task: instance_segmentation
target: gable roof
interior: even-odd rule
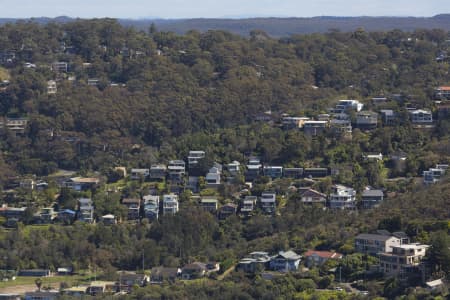
[[[336,252],[324,251],[322,251],[308,250],[304,255],[304,257],[318,256],[322,258],[333,259],[341,259],[343,256],[344,255]]]
[[[326,194],[321,193],[313,189],[309,189],[305,190],[300,190],[300,193],[301,197],[317,197],[322,197],[326,198]]]
[[[297,260],[301,259],[301,256],[294,252],[295,251],[290,250],[288,251],[280,251],[277,257],[281,257],[287,260]]]

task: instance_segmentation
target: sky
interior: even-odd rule
[[[450,0],[330,0],[0,0],[0,18],[16,18],[65,16],[85,18],[103,17],[122,18],[166,18],[170,19],[187,18],[233,18],[256,17],[301,17],[324,16],[408,16],[427,17],[444,13],[450,13]]]

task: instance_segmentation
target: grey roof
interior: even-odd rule
[[[284,251],[280,251],[279,254],[279,256],[281,256],[286,259],[291,260],[297,260],[301,258],[302,257],[293,251],[290,250],[285,252]]]
[[[373,190],[367,190],[363,192],[362,196],[365,197],[365,196],[370,197],[382,197],[383,195],[383,191],[381,190],[375,189]]]
[[[386,241],[393,237],[394,236],[388,235],[390,236],[386,235],[373,234],[369,234],[363,233],[365,234],[358,234],[360,235],[356,236],[356,239],[375,240],[380,241]]]

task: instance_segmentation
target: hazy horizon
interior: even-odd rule
[[[224,2],[204,0],[193,0],[189,1],[175,0],[158,1],[130,0],[126,3],[116,0],[107,1],[103,0],[90,1],[86,0],[67,0],[63,1],[49,0],[32,1],[28,0],[17,0],[13,2],[4,0],[0,0],[1,9],[0,18],[32,18],[47,17],[52,18],[62,16],[85,18],[99,18],[106,17],[126,19],[179,19],[202,18],[228,18],[233,19],[263,17],[277,17],[281,18],[294,17],[318,17],[322,16],[351,17],[366,16],[371,17],[430,17],[440,14],[450,13],[450,0],[431,0],[427,1],[411,0],[398,0],[394,2],[390,0],[376,0],[366,3],[356,0],[345,0],[341,1],[329,0],[304,1],[286,0],[253,0],[245,1],[231,0]]]

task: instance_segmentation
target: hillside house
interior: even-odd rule
[[[249,182],[250,182],[261,176],[262,172],[262,165],[259,158],[255,157],[251,157],[249,160],[248,164],[246,165],[245,180]]]
[[[331,209],[355,209],[356,207],[356,191],[352,188],[340,185],[334,185],[332,189],[332,193],[329,196],[329,205]]]
[[[388,277],[397,276],[401,279],[406,279],[410,276],[414,276],[414,274],[420,274],[419,266],[423,258],[425,257],[427,250],[430,246],[416,243],[412,244],[407,244],[403,245],[393,246],[391,252],[384,252],[379,254],[379,260],[380,270]]]
[[[159,216],[160,196],[156,195],[145,195],[144,197],[143,195],[144,207],[144,214],[147,219],[151,221],[156,220],[157,220]]]
[[[449,165],[445,164],[437,164],[435,168],[431,168],[427,171],[423,171],[423,176],[424,184],[433,184],[439,182],[441,179],[445,174],[447,169],[448,169]]]
[[[89,223],[94,223],[94,209],[92,201],[90,198],[82,198],[78,199],[78,206],[77,219],[82,222]]]
[[[117,223],[116,217],[112,214],[108,214],[101,217],[101,222],[105,225],[113,225]]]
[[[202,196],[200,200],[200,207],[204,210],[214,214],[217,212],[218,206],[218,201],[217,197],[211,196]]]
[[[242,201],[240,212],[244,215],[252,215],[250,214],[254,211],[257,200],[257,197],[255,196],[246,196]]]
[[[319,192],[313,189],[308,188],[310,189],[303,190],[299,190],[300,198],[302,203],[307,204],[319,204],[326,205],[327,197],[327,195]]]
[[[361,253],[376,255],[379,253],[391,253],[394,246],[400,246],[402,243],[402,238],[391,235],[379,234],[369,234],[363,233],[356,236],[355,241],[355,251]]]
[[[263,192],[260,198],[260,202],[262,211],[268,214],[274,214],[276,210],[276,194],[273,192]]]
[[[283,175],[285,178],[289,178],[298,179],[303,177],[303,168],[284,168],[283,171]]]
[[[316,136],[324,132],[327,127],[328,123],[327,121],[305,121],[303,125],[303,130],[306,136],[307,135],[312,136]]]
[[[253,273],[264,270],[269,267],[269,265],[271,258],[267,252],[253,252],[249,254],[249,256],[244,258],[240,260],[236,267],[236,270],[241,270],[247,273]]]
[[[127,207],[127,219],[130,220],[139,220],[140,218],[140,204],[141,202],[139,198],[125,198],[123,199],[122,200],[122,204]]]
[[[417,125],[428,124],[432,124],[433,122],[433,118],[432,114],[430,110],[418,109],[416,110],[414,110],[410,111],[410,115],[411,121],[412,123]]]
[[[65,187],[72,189],[76,191],[83,191],[88,190],[94,188],[99,184],[100,180],[97,178],[74,177],[73,177],[68,180],[64,182]]]
[[[155,164],[157,165],[152,165],[150,168],[149,174],[149,178],[152,180],[163,180],[166,178],[167,168],[165,165],[161,164]]]
[[[51,95],[52,94],[56,94],[57,92],[57,85],[55,80],[50,80],[48,81],[47,82],[47,94]]]
[[[173,215],[177,213],[179,209],[178,196],[174,194],[166,194],[164,195],[163,196],[163,214],[166,215]]]
[[[218,187],[221,183],[221,171],[216,167],[212,167],[206,175],[205,179],[207,187],[212,188]]]
[[[226,165],[226,167],[231,176],[235,176],[239,174],[240,172],[240,162],[236,161],[234,161]]]
[[[297,271],[299,267],[301,256],[296,253],[293,251],[280,251],[278,254],[271,258],[269,265],[270,269],[274,271],[288,272],[293,271]]]
[[[362,130],[369,130],[374,129],[377,127],[378,121],[378,114],[374,112],[370,111],[361,111],[356,114],[356,127]]]
[[[231,216],[236,214],[237,209],[237,205],[233,203],[228,203],[219,208],[219,219],[223,220]]]
[[[136,168],[132,168],[130,174],[130,179],[133,180],[144,180],[149,177],[150,173],[150,170],[145,168],[141,169]]]
[[[186,172],[186,168],[185,163],[183,160],[170,160],[168,166],[167,165],[168,173],[168,180],[174,183],[179,183],[183,182],[184,176]]]
[[[357,100],[339,100],[338,104],[335,107],[335,108],[330,109],[330,112],[333,113],[344,113],[348,111],[349,110],[353,110],[358,112],[361,111],[364,105]]]
[[[332,259],[338,260],[343,258],[343,255],[339,253],[335,252],[326,251],[322,251],[308,250],[303,256],[305,259],[305,265],[309,268],[316,266],[320,266],[322,265],[329,260]]]
[[[273,166],[266,165],[263,169],[264,175],[273,179],[280,178],[283,176],[283,167],[281,166]]]
[[[362,204],[363,208],[368,209],[370,209],[376,207],[380,205],[384,198],[384,195],[382,190],[377,189],[373,189],[371,190],[367,190],[363,191],[362,196]]]

